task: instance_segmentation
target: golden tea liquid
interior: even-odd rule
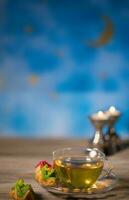
[[[64,158],[55,160],[54,162],[54,166],[57,174],[57,177],[62,186],[68,187],[71,188],[88,188],[92,186],[94,184],[101,173],[103,166],[103,161],[94,161],[87,159],[83,157],[82,158],[74,157],[66,157]]]

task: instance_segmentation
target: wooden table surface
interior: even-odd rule
[[[29,140],[18,139],[0,139],[0,200],[5,200],[9,199],[8,194],[9,191],[14,182],[19,178],[24,178],[26,182],[30,183],[37,194],[39,199],[48,200],[58,200],[62,198],[53,195],[49,193],[44,189],[39,186],[34,179],[34,167],[38,161],[42,160],[48,160],[50,163],[52,160],[52,151],[59,148],[63,147],[76,146],[86,146],[87,142],[85,140],[61,139],[56,140],[54,139]],[[110,159],[113,163],[114,167],[114,170],[117,174],[119,178],[118,184],[117,184],[116,188],[109,192],[105,193],[102,197],[98,195],[93,199],[102,199],[113,200],[117,199],[124,200],[129,200],[129,149],[124,150],[110,157]],[[71,199],[70,197],[66,199]]]

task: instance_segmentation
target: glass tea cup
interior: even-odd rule
[[[59,149],[53,152],[53,163],[56,173],[57,182],[63,187],[67,187],[69,189],[77,189],[75,188],[82,189],[87,189],[91,187],[96,181],[100,176],[100,175],[105,176],[101,174],[104,167],[105,161],[106,163],[106,158],[103,152],[96,148],[84,148],[80,147],[76,148],[75,147],[73,148],[67,148]]]

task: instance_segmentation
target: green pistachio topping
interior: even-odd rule
[[[12,188],[12,190],[15,190],[15,194],[16,193],[18,197],[24,197],[26,193],[30,190],[33,191],[31,185],[25,183],[23,179],[19,179]]]
[[[44,165],[41,169],[43,179],[47,180],[47,179],[51,178],[55,178],[55,170],[54,169],[49,167],[46,165]]]

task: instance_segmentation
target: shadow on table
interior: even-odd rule
[[[45,199],[40,193],[36,193],[35,195],[35,199],[38,200],[44,200]]]

